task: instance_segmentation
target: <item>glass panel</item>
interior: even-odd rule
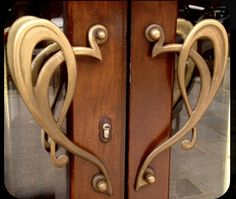
[[[229,84],[230,68],[228,63],[226,74],[222,85],[211,105],[197,126],[197,140],[194,148],[188,151],[185,151],[181,148],[180,143],[172,146],[171,157],[170,199],[185,198],[192,199],[216,198],[223,194],[227,189],[229,185],[230,171],[230,114],[230,88]],[[175,131],[184,124],[188,116],[182,102],[181,102],[174,108],[173,121],[173,131]],[[190,100],[196,99],[200,85],[198,77],[195,77],[193,81],[193,86],[189,91]]]
[[[56,169],[50,159],[50,155],[44,148],[41,141],[41,129],[34,120],[25,105],[13,82],[9,73],[4,76],[5,80],[4,97],[5,108],[4,121],[4,167],[5,185],[8,191],[14,196],[18,198],[42,198],[43,196],[47,196],[47,198],[67,198],[67,168]],[[65,150],[59,147],[58,150],[58,154],[65,154]],[[60,99],[58,103],[59,110],[64,100]],[[51,97],[54,89],[52,84],[49,92]],[[61,128],[66,128],[65,122]]]
[[[229,57],[226,71],[224,79],[218,92],[208,109],[200,121],[197,126],[197,138],[195,146],[190,151],[185,151],[181,148],[181,144],[179,141],[176,145],[172,146],[171,153],[170,194],[170,199],[199,199],[218,198],[228,189],[230,181],[230,57]],[[210,10],[210,8],[212,1],[209,1],[208,4],[195,5],[204,8],[204,10],[192,10],[194,6],[190,9],[187,5],[181,4],[184,1],[180,1],[180,12],[180,16],[191,21],[194,25],[199,21],[205,18],[214,18],[222,22],[228,32],[229,28],[228,20],[229,18],[226,7],[221,8],[219,4],[214,5]],[[188,118],[186,110],[182,100],[180,100],[174,108],[173,111],[173,121],[172,126],[173,130],[173,134],[179,129],[181,128]],[[201,84],[197,70],[195,72],[188,89],[189,98],[192,104],[194,105],[198,97]],[[213,52],[210,42],[203,40],[199,42],[199,50],[209,65],[210,69],[213,64]]]
[[[4,127],[5,125],[4,134],[4,169],[5,185],[8,191],[14,196],[18,198],[41,198],[45,197],[50,198],[58,198],[63,199],[67,198],[67,168],[55,168],[50,158],[50,154],[46,151],[42,145],[41,138],[41,130],[37,123],[34,120],[23,102],[21,97],[15,87],[9,76],[8,77],[8,85],[9,89],[5,93],[5,114]],[[59,147],[58,154],[65,154],[65,151]],[[66,127],[64,123],[63,128]]]
[[[41,129],[31,116],[14,84],[8,68],[6,64],[4,64],[4,131],[4,182],[7,189],[10,194],[17,198],[39,198],[62,199],[68,198],[68,168],[56,168],[50,158],[50,153],[43,147],[41,137]],[[25,15],[31,15],[49,19],[61,28],[63,28],[62,7],[62,1],[46,3],[30,1],[15,1],[8,4],[8,16],[3,27],[7,28],[18,18]],[[49,91],[50,95],[50,102],[55,94],[55,88],[57,84],[59,76],[58,73],[54,75]],[[45,42],[42,42],[37,45],[33,56],[35,56],[49,43]],[[57,105],[57,110],[59,110],[62,105],[65,92],[62,93]],[[64,149],[59,146],[57,152],[58,155],[67,153]],[[66,120],[61,128],[66,129]],[[65,91],[64,86],[62,91]],[[56,111],[55,115],[59,114]]]

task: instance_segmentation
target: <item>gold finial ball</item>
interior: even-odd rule
[[[156,28],[152,28],[154,29],[151,29],[149,34],[151,39],[154,40],[158,40],[160,37],[160,31]]]
[[[152,184],[155,183],[156,180],[154,175],[150,173],[148,173],[145,175],[145,179],[148,184]]]
[[[97,183],[97,189],[101,192],[105,192],[107,189],[107,183],[105,181],[101,180]]]
[[[97,38],[101,40],[103,40],[106,36],[106,32],[103,30],[101,29],[97,31]]]

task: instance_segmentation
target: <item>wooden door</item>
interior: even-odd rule
[[[221,23],[211,19],[202,21],[193,28],[182,45],[178,44],[167,45],[175,42],[177,10],[177,1],[65,1],[65,33],[71,42],[72,48],[60,29],[47,20],[29,16],[24,17],[18,20],[9,28],[3,30],[7,39],[6,53],[7,57],[4,61],[4,68],[9,70],[12,78],[22,97],[25,104],[42,129],[42,140],[44,148],[50,152],[51,159],[57,168],[64,167],[69,162],[67,157],[56,154],[56,143],[71,153],[69,165],[69,197],[73,199],[100,199],[104,198],[123,199],[152,199],[156,198],[167,199],[169,191],[170,147],[184,137],[192,129],[192,140],[183,140],[182,145],[183,149],[190,149],[194,145],[196,138],[195,126],[210,104],[218,89],[223,78],[228,58],[228,44],[227,33]],[[175,62],[173,54],[164,53],[168,52],[179,52],[178,65],[176,70],[178,83],[189,118],[186,123],[175,135],[170,138],[172,115],[172,99]],[[199,70],[199,75],[202,80],[199,98],[193,110],[186,96],[185,74],[189,56]],[[53,75],[65,60],[68,70],[60,70],[67,78],[67,93],[58,118],[55,110],[59,86],[54,96],[49,95],[51,85],[54,81]],[[206,33],[214,47],[214,72],[209,68],[199,53],[195,51],[193,45],[198,39],[205,38]],[[73,101],[67,118],[68,124],[68,134],[64,136],[63,120],[73,96]],[[68,191],[64,191],[60,198],[65,198]],[[11,140],[11,135],[7,132],[7,140]],[[45,50],[39,49],[45,45],[49,45]],[[7,78],[5,78],[5,87],[7,87]],[[55,187],[60,189],[56,181]],[[45,197],[58,197],[50,196],[46,193]],[[54,92],[54,83],[51,88]],[[34,155],[40,156],[37,151]],[[61,23],[56,24],[61,27]],[[18,159],[26,160],[20,157]],[[38,163],[36,168],[40,167]]]
[[[172,54],[163,54],[159,55],[155,58],[151,58],[151,51],[154,44],[149,42],[145,36],[145,30],[147,26],[154,23],[159,25],[164,29],[167,43],[174,42],[175,38],[177,10],[177,1],[133,1],[131,6],[132,10],[131,21],[131,73],[129,119],[129,129],[127,133],[129,134],[128,161],[128,198],[133,199],[155,198],[168,199],[169,178],[170,150],[166,150],[161,154],[152,162],[151,166],[156,175],[156,183],[146,186],[137,191],[134,188],[138,170],[146,156],[153,150],[153,148],[165,140],[170,136],[171,128],[171,121],[172,99],[174,58]]]
[[[69,129],[71,140],[81,147],[94,154],[102,160],[109,173],[113,190],[111,198],[118,199],[155,198],[168,199],[170,150],[166,151],[153,161],[152,166],[157,174],[157,182],[138,191],[134,189],[136,176],[143,159],[156,145],[170,136],[173,77],[173,56],[166,54],[153,59],[150,52],[152,46],[145,37],[145,28],[152,23],[156,23],[162,26],[165,31],[167,42],[174,42],[177,12],[177,1],[135,1],[131,2],[121,1],[68,1],[65,5],[65,16],[66,34],[73,46],[88,46],[86,35],[90,25],[99,24],[104,25],[108,31],[109,37],[107,41],[102,47],[102,61],[98,61],[88,57],[81,57],[77,58],[78,70],[78,77],[76,90],[69,115]],[[70,163],[70,198],[79,199],[109,198],[108,194],[96,193],[91,186],[92,175],[98,171],[94,165],[72,155]],[[112,139],[107,143],[102,143],[99,138],[99,122],[104,115],[112,120]]]
[[[73,46],[88,46],[86,35],[90,27],[95,24],[100,24],[106,27],[108,31],[108,40],[102,45],[101,50],[103,60],[99,61],[89,57],[78,57],[77,61],[78,65],[78,74],[77,85],[69,116],[69,124],[71,135],[71,140],[86,150],[94,154],[101,159],[108,171],[111,180],[113,191],[112,198],[120,199],[124,197],[125,136],[126,114],[126,29],[127,25],[126,21],[127,5],[126,1],[68,1],[66,4],[66,33],[70,41]],[[107,198],[106,194],[95,192],[91,185],[91,180],[94,174],[98,172],[96,167],[90,163],[72,155],[70,165],[70,198],[76,199],[78,198],[83,199]],[[99,122],[104,116],[110,118],[112,123],[112,137],[110,141],[106,143],[101,142],[99,138]]]

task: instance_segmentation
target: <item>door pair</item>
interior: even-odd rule
[[[154,2],[136,1],[129,3],[122,1],[81,2],[77,1],[67,1],[65,5],[65,35],[54,25],[46,20],[27,16],[16,21],[10,30],[7,47],[8,60],[11,74],[27,106],[44,131],[50,138],[46,143],[50,146],[51,157],[56,167],[64,167],[69,161],[70,175],[70,198],[77,198],[133,198],[168,198],[170,146],[177,142],[192,129],[192,139],[181,142],[184,149],[190,149],[196,141],[196,124],[210,103],[216,92],[223,77],[228,50],[227,37],[222,25],[213,20],[207,20],[197,25],[187,38],[184,44],[174,44],[176,32],[177,6],[177,1],[158,1]],[[179,58],[177,70],[179,85],[189,115],[189,119],[185,126],[174,136],[170,138],[174,64],[174,55],[166,52],[179,52]],[[184,71],[188,56],[192,59],[199,69],[203,84],[197,105],[193,111],[186,96]],[[55,99],[52,105],[48,103],[48,90],[52,75],[60,66],[64,68],[62,78],[66,77],[66,92],[64,104],[60,112],[59,118],[53,118],[53,110],[62,85],[59,85]],[[215,71],[212,78],[203,58],[190,46],[200,38],[206,35],[207,32],[216,50]],[[56,42],[45,49],[31,62],[32,53],[36,43],[46,39]],[[65,148],[72,155],[56,157],[56,144]],[[60,128],[67,113],[68,124],[67,137]],[[50,54],[48,61],[43,59]]]

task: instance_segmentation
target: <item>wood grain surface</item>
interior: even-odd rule
[[[128,177],[128,199],[168,199],[169,178],[170,156],[170,150],[165,151],[155,158],[151,165],[155,172],[156,176],[156,183],[146,186],[136,192],[134,189],[137,172],[144,159],[156,145],[165,140],[170,136],[171,128],[171,116],[172,100],[174,57],[170,54],[162,54],[153,59],[151,56],[151,51],[154,44],[147,41],[145,37],[145,30],[147,26],[153,23],[160,25],[164,30],[166,38],[166,43],[175,42],[175,37],[177,10],[177,1],[132,1],[131,20],[131,73],[130,96],[129,123]]]
[[[126,109],[126,27],[127,3],[122,1],[67,1],[65,5],[65,15],[66,33],[70,41],[73,46],[88,46],[87,37],[87,33],[90,27],[95,24],[100,24],[106,27],[109,35],[106,43],[102,45],[101,49],[103,60],[101,61],[88,57],[80,57],[77,59],[78,69],[78,78],[75,93],[69,115],[68,122],[70,137],[78,146],[94,154],[102,160],[109,173],[114,194],[110,197],[105,194],[95,192],[91,185],[91,180],[94,174],[99,172],[95,166],[88,162],[72,155],[70,158],[70,198],[75,199],[101,199],[105,198],[120,199],[124,197],[124,193],[125,137]],[[107,143],[102,143],[99,138],[99,121],[104,115],[112,119],[112,139]]]
[[[81,57],[77,59],[78,67],[78,78],[75,96],[69,113],[68,124],[71,138],[76,144],[101,158],[109,172],[113,189],[113,195],[109,198],[146,199],[159,198],[168,199],[169,177],[170,151],[165,151],[154,160],[151,165],[156,174],[157,183],[144,187],[137,192],[134,189],[135,181],[138,169],[146,156],[155,146],[170,136],[173,80],[174,56],[169,54],[160,55],[153,59],[151,55],[152,44],[147,41],[144,33],[147,26],[152,23],[160,24],[165,32],[167,43],[173,42],[175,38],[177,7],[177,1],[133,1],[129,10],[131,18],[129,19],[131,23],[127,23],[127,1],[122,1],[69,1],[65,3],[66,19],[66,33],[70,41],[74,45],[86,46],[88,43],[86,38],[87,32],[90,26],[98,23],[103,25],[108,29],[109,39],[102,47],[103,62],[87,57]],[[70,198],[88,199],[105,198],[109,196],[95,192],[90,185],[92,176],[98,172],[95,166],[77,157],[71,156],[70,165]],[[112,140],[107,143],[101,143],[99,139],[99,121],[104,115],[112,119]],[[126,81],[126,75],[127,66],[130,66],[130,86]],[[127,44],[131,52],[130,65],[127,61]],[[131,26],[130,35],[126,35],[127,24]],[[126,87],[129,88],[129,98],[126,98]],[[130,43],[126,42],[127,36],[131,38]],[[125,136],[127,132],[128,139],[125,144]],[[129,131],[125,132],[126,123]],[[128,109],[126,111],[126,103],[129,103]],[[126,143],[128,147],[125,152]]]

